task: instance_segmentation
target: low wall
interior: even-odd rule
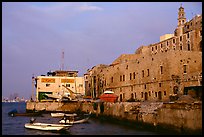
[[[32,110],[44,110],[52,112],[75,112],[79,109],[81,104],[77,102],[61,103],[63,102],[27,102],[26,105],[26,109],[27,111]]]

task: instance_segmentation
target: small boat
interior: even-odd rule
[[[42,116],[42,113],[35,112],[33,113],[14,113],[10,115],[14,117],[15,116],[30,116],[28,117],[37,116]]]
[[[49,131],[57,131],[69,129],[72,125],[58,124],[53,124],[49,123],[51,124],[45,123],[26,123],[24,127],[30,129],[44,130]]]
[[[36,111],[30,112],[20,113],[15,109],[11,110],[13,111],[8,112],[8,115],[12,117],[19,116],[42,116],[43,111]]]
[[[73,116],[77,116],[77,114],[76,113],[72,114],[60,113],[51,113],[51,116],[54,117],[60,117],[69,116],[67,117]]]
[[[89,114],[84,114],[84,118],[80,118],[80,117],[77,119],[73,117],[75,116],[66,117],[66,116],[59,121],[59,123],[68,124],[78,124],[88,122],[89,119],[91,115],[91,111]]]
[[[58,122],[60,123],[67,124],[78,124],[88,122],[89,118],[90,117],[86,117],[86,118],[78,120],[71,120],[67,119],[65,123],[65,119],[62,119]]]

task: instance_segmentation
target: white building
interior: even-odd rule
[[[36,96],[36,101],[48,101],[49,96],[48,98],[46,95],[50,95],[57,98],[57,97],[61,97],[64,95],[73,95],[71,94],[79,95],[77,94],[83,95],[85,94],[84,79],[84,77],[78,77],[77,75],[78,71],[56,71],[54,72],[48,72],[46,76],[44,75],[38,76],[35,78]]]

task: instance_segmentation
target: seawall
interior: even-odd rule
[[[202,102],[186,103],[177,103],[173,102],[168,103],[158,102],[119,102],[115,103],[105,102],[100,102],[96,103],[92,102],[69,102],[65,103],[57,102],[26,102],[26,110],[33,110],[35,107],[35,110],[43,110],[57,112],[77,112],[75,111],[89,112],[91,111],[97,117],[107,117],[119,120],[125,120],[131,122],[146,124],[154,128],[161,127],[165,129],[171,129],[179,132],[183,132],[189,134],[202,134]]]

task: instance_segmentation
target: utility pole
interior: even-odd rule
[[[61,63],[61,70],[64,70],[64,50],[62,50],[62,54]]]

